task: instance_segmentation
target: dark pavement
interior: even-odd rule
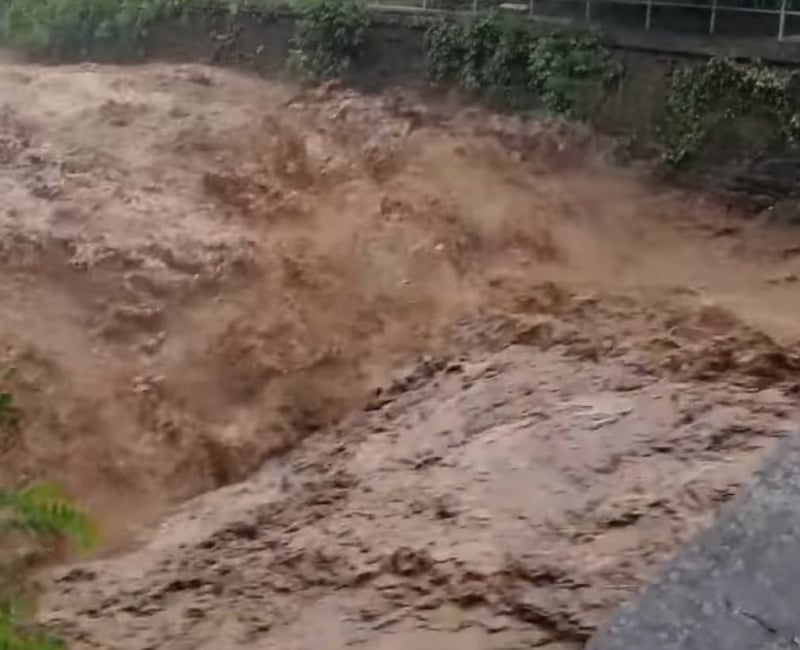
[[[587,646],[589,650],[769,650],[800,648],[800,436],[782,442],[753,485],[726,507],[713,527],[684,549],[666,569],[657,583],[645,589],[641,597],[619,611],[606,630],[600,632]]]

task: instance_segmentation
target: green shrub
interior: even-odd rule
[[[496,82],[491,76],[492,67],[491,62],[498,53],[504,29],[498,13],[493,12],[478,16],[473,20],[469,22],[464,31],[464,51],[459,71],[459,83],[466,90],[477,93],[492,86]]]
[[[529,72],[531,89],[537,92],[543,105],[554,112],[571,112],[576,107],[586,85],[598,82],[606,83],[613,81],[618,71],[611,62],[609,54],[594,35],[588,34],[579,35],[558,33],[536,39],[529,55]]]
[[[96,539],[95,530],[88,516],[73,505],[56,486],[49,484],[36,484],[22,489],[0,489],[0,542],[6,552],[0,566],[0,650],[51,650],[62,648],[62,644],[49,634],[24,625],[27,612],[26,604],[29,590],[27,582],[31,558],[54,542],[66,538],[74,540],[84,549],[89,548]],[[8,553],[9,548],[14,548],[15,538],[21,538],[23,553],[14,555]]]
[[[218,0],[0,0],[0,35],[9,45],[37,54],[59,55],[68,52],[87,54],[95,47],[106,44],[119,48],[132,48],[144,38],[153,24],[163,18],[184,16],[195,10],[237,12],[251,5],[248,0],[235,0],[229,3]]]
[[[0,535],[6,536],[12,533],[20,533],[34,543],[46,543],[65,537],[73,539],[84,549],[91,547],[95,539],[95,531],[88,516],[78,509],[67,499],[56,485],[47,483],[38,483],[21,489],[0,488]]]
[[[86,50],[100,41],[118,39],[127,40],[134,37],[142,21],[143,3],[126,0],[115,2],[108,0],[40,0],[36,3],[29,0],[9,0],[3,23],[3,35],[10,44],[25,50],[38,53],[58,53],[68,46]]]
[[[586,86],[597,87],[614,78],[615,69],[606,50],[592,34],[570,34],[558,33],[545,36],[536,36],[514,19],[505,19],[498,11],[480,15],[465,23],[450,19],[439,20],[427,30],[425,39],[428,70],[432,79],[453,81],[469,92],[511,108],[539,105],[556,112],[575,114]]]
[[[297,24],[293,42],[294,49],[290,56],[289,66],[292,70],[306,80],[318,80],[336,77],[345,73],[361,54],[368,21],[365,5],[358,0],[311,0],[300,5],[300,18]]]
[[[704,63],[682,67],[673,71],[666,103],[665,116],[660,133],[664,160],[673,165],[680,165],[696,154],[709,134],[717,127],[748,114],[758,114],[770,120],[781,137],[790,142],[796,142],[800,136],[800,120],[793,91],[794,77],[756,64],[743,64],[721,59],[712,59]]]
[[[429,77],[438,81],[453,80],[458,78],[462,67],[462,63],[466,56],[466,39],[464,26],[454,20],[443,19],[436,22],[429,27],[425,34],[426,59]]]
[[[497,46],[488,62],[485,74],[487,82],[485,96],[494,104],[511,108],[523,108],[536,102],[536,89],[531,87],[529,72],[529,62],[531,54],[530,35],[524,26],[516,25],[502,31]]]
[[[0,546],[3,554],[0,563],[0,650],[52,650],[63,647],[59,641],[47,634],[24,625],[26,617],[26,605],[29,593],[28,578],[31,566],[31,560],[50,548],[53,543],[63,539],[72,539],[83,549],[90,548],[96,538],[95,528],[88,516],[72,504],[55,485],[42,483],[19,489],[0,488]],[[0,430],[19,426],[20,413],[10,392],[4,391],[0,393]]]
[[[528,83],[527,67],[532,41],[530,34],[516,22],[505,21],[499,12],[489,12],[462,23],[448,18],[435,22],[426,32],[425,41],[428,72],[433,79],[440,81],[448,80],[456,83],[464,90],[503,105],[514,105],[520,93],[525,94]]]

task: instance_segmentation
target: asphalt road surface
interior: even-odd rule
[[[641,597],[622,609],[607,628],[588,644],[589,650],[743,650],[800,648],[800,470],[800,438],[794,437],[782,443],[777,453],[765,466],[754,486],[738,497],[722,514],[714,526],[685,549],[666,569],[658,582],[645,589]]]

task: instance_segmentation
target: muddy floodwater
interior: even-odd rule
[[[76,649],[452,649],[578,648],[616,606],[633,593],[745,483],[797,415],[800,234],[744,216],[715,198],[657,184],[643,171],[610,163],[610,144],[579,126],[493,114],[475,107],[425,101],[402,89],[366,96],[330,84],[311,91],[200,65],[38,67],[5,61],[0,66],[0,367],[15,368],[6,381],[26,414],[20,434],[2,441],[0,472],[10,483],[42,477],[61,482],[96,514],[105,535],[100,559],[57,569],[42,602],[42,618]]]

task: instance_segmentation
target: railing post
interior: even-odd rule
[[[649,31],[651,27],[652,15],[652,0],[647,0],[646,12],[645,23],[645,29]]]
[[[585,21],[588,22],[591,20],[591,0],[585,0]]]
[[[709,34],[712,35],[715,33],[716,26],[716,22],[717,4],[718,0],[712,0],[712,5],[709,26]]]
[[[781,3],[779,23],[779,27],[778,40],[783,42],[785,35],[786,9],[787,0],[782,0]]]
[[[472,12],[475,13],[479,12],[478,11],[478,0],[473,0],[472,8]]]
[[[534,0],[529,0],[529,17],[532,18],[534,13]]]

